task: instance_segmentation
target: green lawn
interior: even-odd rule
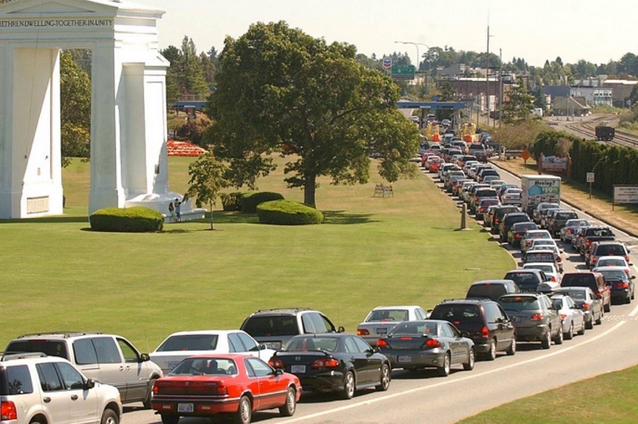
[[[372,307],[382,304],[418,304],[431,309],[440,299],[463,295],[471,281],[501,277],[514,266],[513,259],[472,222],[474,231],[455,232],[461,218],[455,206],[425,177],[395,183],[395,198],[372,198],[375,181],[363,186],[332,186],[325,182],[318,191],[317,204],[327,217],[324,226],[286,227],[259,225],[255,216],[215,213],[219,230],[211,233],[206,222],[171,224],[160,234],[107,234],[88,231],[86,212],[90,165],[76,161],[63,172],[67,207],[66,216],[37,220],[0,222],[2,246],[2,296],[0,300],[0,346],[21,333],[60,330],[96,330],[126,335],[143,350],[151,350],[169,333],[181,330],[237,328],[248,314],[260,308],[303,306],[318,308],[351,331]],[[171,189],[183,193],[186,187],[188,159],[170,159]],[[280,170],[259,183],[260,189],[277,190],[290,199],[302,200],[301,190],[286,190]]]
[[[638,404],[635,400],[638,395],[638,386],[636,382],[638,378],[638,367],[633,367],[625,370],[603,375],[509,403],[497,408],[486,411],[468,419],[461,421],[462,424],[481,424],[518,423],[541,424],[622,423],[636,423],[638,415]]]

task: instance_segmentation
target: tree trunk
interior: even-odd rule
[[[312,174],[305,174],[304,198],[304,203],[315,208],[316,179],[316,175]]]
[[[212,203],[208,206],[210,206],[210,230],[213,231],[214,229],[213,212],[213,205]]]

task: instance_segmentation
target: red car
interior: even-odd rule
[[[251,423],[253,412],[277,408],[283,416],[292,416],[295,412],[302,388],[299,380],[295,375],[274,369],[259,358],[234,354],[226,355],[206,355],[189,357],[176,366],[170,374],[157,380],[153,388],[152,408],[159,413],[164,424],[177,424],[181,417],[203,417],[210,418],[219,414],[233,415],[234,422],[241,424]]]
[[[429,172],[431,173],[437,173],[440,167],[444,162],[444,160],[440,159],[432,161],[431,160],[429,167]]]

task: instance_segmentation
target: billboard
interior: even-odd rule
[[[567,172],[568,162],[567,158],[561,158],[554,156],[544,156],[542,159],[542,170],[546,172],[565,173]]]
[[[619,204],[638,204],[638,186],[624,185],[615,185],[614,188],[614,203]]]

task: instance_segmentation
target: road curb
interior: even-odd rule
[[[600,221],[612,227],[620,229],[627,234],[635,238],[638,238],[638,233],[622,228],[619,225],[612,223],[608,220],[599,216],[598,214],[591,212],[577,205],[561,196],[561,201],[567,204],[573,208],[587,214]],[[488,161],[493,164],[493,165],[515,176],[520,179],[521,175],[500,166],[492,160]]]

